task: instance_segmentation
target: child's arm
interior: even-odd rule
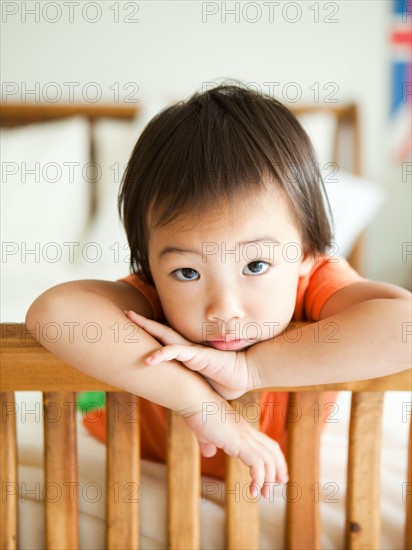
[[[136,289],[122,282],[88,281],[77,281],[59,285],[50,289],[37,298],[30,307],[26,316],[26,326],[40,343],[64,362],[86,373],[111,385],[143,397],[180,413],[197,436],[203,455],[208,456],[215,454],[216,447],[223,448],[228,455],[237,456],[251,469],[252,479],[261,487],[264,482],[286,481],[286,465],[278,446],[269,438],[251,428],[246,422],[235,420],[229,404],[215,392],[201,376],[188,370],[176,361],[164,362],[155,367],[144,365],[144,359],[161,346],[154,338],[128,320],[122,310],[132,307],[146,316],[151,317],[151,309],[147,301]],[[53,337],[43,328],[50,322],[54,328]],[[62,337],[55,341],[56,328],[60,331]],[[209,410],[219,411],[219,414],[206,414]]]
[[[211,396],[205,383],[197,377],[187,377],[184,369],[176,362],[160,365],[156,370],[141,366],[146,355],[160,347],[158,342],[142,330],[132,326],[122,310],[128,308],[132,302],[135,307],[151,316],[151,310],[145,298],[131,286],[121,282],[114,283],[103,281],[76,281],[58,285],[50,289],[38,297],[29,308],[26,317],[26,327],[39,342],[56,356],[71,366],[107,383],[146,398],[164,406],[180,412],[189,412],[197,410],[203,398]],[[42,329],[49,322],[60,329],[61,337],[54,343],[55,333],[47,339],[48,331]]]
[[[358,282],[350,285],[333,294],[322,309],[319,321],[303,328],[299,327],[298,332],[288,337],[280,336],[271,341],[261,342],[250,348],[244,353],[247,365],[254,388],[299,386],[369,379],[392,374],[408,369],[411,365],[411,293],[391,284],[375,282]]]

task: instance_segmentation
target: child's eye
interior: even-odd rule
[[[191,268],[181,268],[172,272],[176,279],[180,281],[190,281],[199,279],[200,277],[199,273],[195,270]]]
[[[250,263],[246,266],[242,272],[243,274],[250,275],[258,275],[264,273],[268,270],[271,265],[270,263],[263,261],[255,261]]]

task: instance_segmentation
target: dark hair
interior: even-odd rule
[[[278,100],[238,85],[220,85],[162,110],[149,122],[135,145],[122,180],[118,200],[119,214],[124,224],[131,252],[130,261],[131,271],[147,282],[153,284],[148,260],[149,218],[152,227],[166,224],[185,213],[202,213],[216,206],[216,197],[228,198],[229,205],[234,197],[265,188],[265,180],[270,179],[286,197],[306,251],[323,254],[332,241],[332,235],[323,200],[322,189],[332,218],[329,204],[310,139],[294,115]]]

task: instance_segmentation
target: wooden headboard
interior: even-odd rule
[[[93,124],[97,119],[108,117],[126,121],[130,121],[137,117],[141,109],[136,105],[100,104],[67,104],[25,103],[2,103],[0,113],[0,126],[8,128],[80,115],[86,117],[90,123],[90,146],[89,153],[91,162],[95,161],[95,153]],[[347,153],[344,141],[345,134],[349,132],[351,148],[349,166],[344,166],[347,170],[357,175],[361,175],[361,155],[359,114],[357,105],[353,103],[343,104],[322,104],[317,104],[298,106],[288,106],[296,115],[312,113],[330,114],[336,118],[336,130],[333,140],[333,156],[332,160],[341,166],[342,153],[344,146]],[[353,268],[363,275],[362,261],[364,245],[364,235],[360,235],[348,259]],[[96,185],[91,185],[91,217],[95,214],[97,207],[97,192]]]
[[[67,117],[80,115],[88,118],[91,123],[99,118],[106,117],[128,120],[132,119],[137,115],[139,111],[138,107],[113,104],[100,105],[92,104],[64,104],[60,105],[41,103],[1,103],[0,120],[2,127],[12,127],[24,125],[32,123],[43,122]]]

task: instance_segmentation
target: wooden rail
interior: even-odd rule
[[[122,390],[91,377],[71,367],[53,355],[36,341],[32,332],[28,331],[23,323],[1,323],[1,329],[2,359],[0,387],[1,391],[121,391]],[[286,391],[290,392],[311,391],[347,391],[360,392],[383,391],[403,391],[412,390],[412,379],[410,369],[388,376],[358,381],[313,385],[309,386],[277,387],[267,388],[272,391]]]

